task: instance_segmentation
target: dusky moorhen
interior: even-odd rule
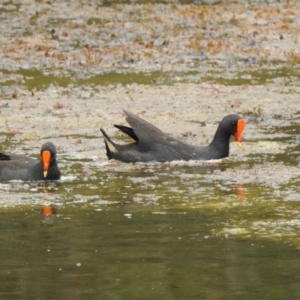
[[[242,140],[242,135],[245,125],[245,121],[239,116],[235,114],[231,114],[224,117],[218,127],[212,142],[207,146],[197,146],[188,144],[174,138],[170,137],[153,125],[128,111],[124,110],[126,116],[126,120],[132,128],[121,125],[113,125],[133,139],[135,142],[130,144],[120,145],[113,142],[103,128],[100,129],[104,137],[107,155],[108,159],[115,159],[126,163],[133,162],[149,162],[151,161],[164,162],[176,160],[207,160],[223,158],[229,156],[229,147],[230,137],[233,136],[240,144]]]
[[[41,160],[34,159],[21,155],[11,155],[0,153],[0,181],[7,181],[16,180],[29,181],[52,180],[56,180],[60,179],[60,171],[57,165],[56,158],[56,149],[55,145],[51,142],[47,142],[42,145],[41,152]]]

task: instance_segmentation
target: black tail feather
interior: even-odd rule
[[[114,126],[123,132],[136,141],[138,141],[138,138],[134,132],[134,130],[132,128],[121,125],[117,125],[115,124]]]
[[[100,128],[101,131],[104,137],[105,144],[106,150],[106,154],[109,160],[114,158],[113,152],[114,153],[118,152],[115,145],[107,134],[104,129]]]
[[[10,156],[3,153],[0,153],[0,160],[11,160],[11,157]]]

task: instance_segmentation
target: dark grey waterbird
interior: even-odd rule
[[[240,143],[242,142],[242,135],[245,125],[245,121],[239,116],[235,114],[228,115],[223,118],[218,127],[212,142],[207,146],[197,146],[188,144],[174,138],[170,137],[153,125],[128,111],[124,110],[126,120],[131,127],[127,127],[122,125],[113,125],[133,139],[135,142],[129,144],[121,145],[114,143],[103,128],[100,129],[104,137],[106,152],[108,159],[114,159],[128,163],[131,162],[149,162],[151,161],[164,162],[176,160],[207,160],[223,158],[229,156],[229,147],[230,137],[234,136],[236,140]]]
[[[51,142],[47,142],[43,144],[40,153],[42,159],[38,160],[21,155],[12,155],[8,154],[0,153],[0,181],[7,181],[16,180],[29,181],[56,180],[60,179],[60,171],[57,165],[56,156],[56,149],[55,145]]]

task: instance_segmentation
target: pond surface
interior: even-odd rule
[[[299,257],[300,241],[299,237],[300,213],[297,171],[290,164],[287,168],[275,158],[257,167],[254,159],[248,158],[246,162],[226,161],[222,163],[188,163],[125,165],[119,162],[99,163],[90,161],[74,164],[70,175],[80,173],[83,167],[90,168],[89,175],[63,178],[60,184],[1,183],[0,187],[2,191],[1,230],[2,257],[0,278],[2,283],[1,299],[44,298],[84,299],[152,299],[156,297],[163,299],[287,299],[296,299],[300,296],[299,277],[300,266]],[[54,214],[45,216],[50,205],[55,208]],[[67,164],[72,162],[61,159]]]
[[[300,299],[300,271],[299,118],[299,57],[300,3],[293,1],[186,1],[156,3],[96,1],[27,1],[0,2],[1,55],[0,62],[0,151],[37,157],[42,144],[50,139],[58,149],[58,163],[63,175],[60,183],[0,182],[0,235],[0,299],[262,299]],[[243,148],[232,142],[230,157],[221,161],[130,164],[107,160],[100,127],[104,128],[115,142],[122,143],[131,142],[114,128],[113,124],[126,124],[121,109],[132,111],[171,135],[192,144],[206,145],[210,142],[221,119],[227,114],[238,113],[246,120]]]
[[[136,204],[119,204],[112,205],[101,212],[79,204],[60,209],[52,227],[43,223],[39,208],[25,208],[1,214],[2,257],[1,264],[1,299],[52,299],[56,298],[73,299],[152,299],[157,297],[163,299],[284,299],[297,299],[300,293],[299,284],[299,251],[295,246],[280,239],[261,239],[249,234],[243,238],[225,234],[217,234],[218,228],[230,227],[231,220],[241,219],[247,214],[245,210],[241,213],[239,208],[218,210],[173,208],[149,207]]]

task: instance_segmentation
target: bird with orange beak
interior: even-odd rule
[[[223,158],[229,156],[229,151],[230,137],[233,135],[238,143],[242,143],[242,136],[245,126],[245,121],[239,115],[233,114],[225,116],[220,123],[212,141],[208,146],[200,146],[188,144],[169,136],[153,125],[128,111],[124,110],[126,120],[131,127],[120,125],[113,125],[134,140],[133,143],[122,145],[114,143],[107,134],[104,129],[100,129],[103,135],[108,159],[116,159],[127,163],[132,162],[152,162],[150,161],[164,162],[178,160],[210,160]]]
[[[0,153],[0,181],[12,181],[16,180],[29,181],[48,181],[59,180],[61,174],[57,164],[56,157],[56,149],[55,145],[51,142],[47,142],[43,144],[40,152],[41,158],[40,160],[36,160],[22,155],[11,155]]]

